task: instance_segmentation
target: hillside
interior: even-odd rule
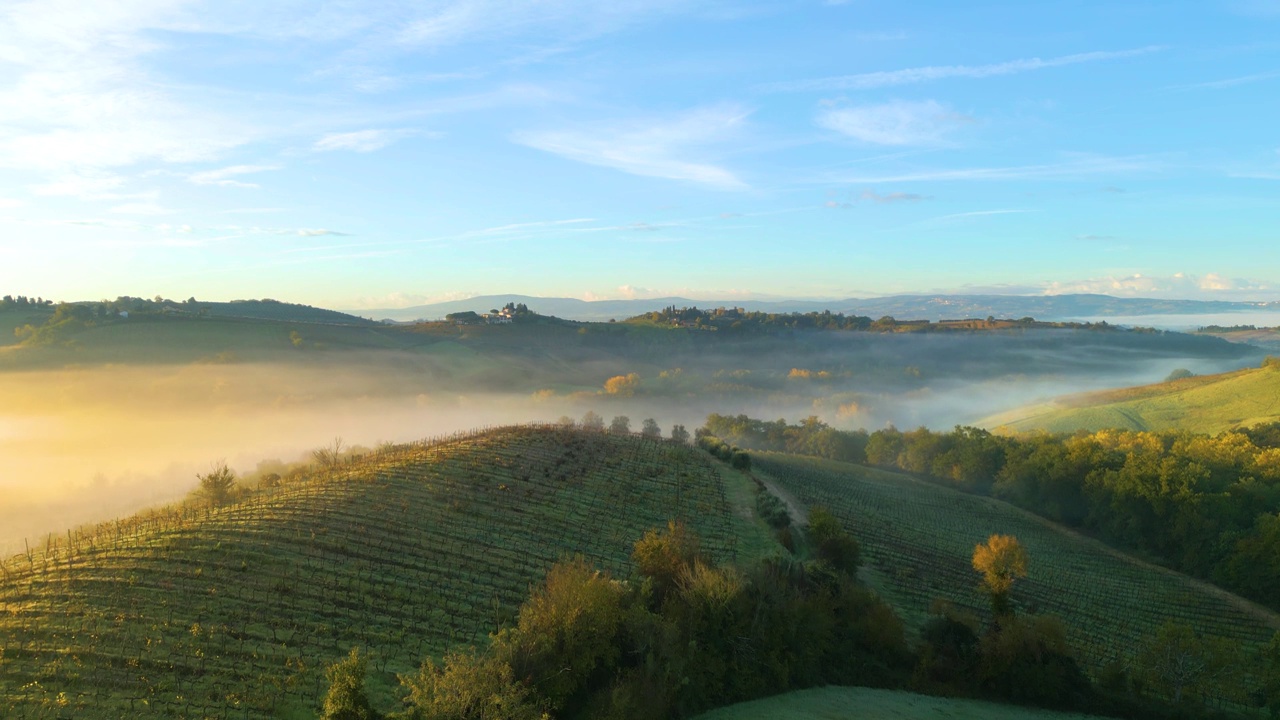
[[[974,547],[995,533],[1015,535],[1030,554],[1030,574],[1013,588],[1013,599],[1020,612],[1053,614],[1063,619],[1067,638],[1087,670],[1096,677],[1112,660],[1130,664],[1166,621],[1186,623],[1202,635],[1229,641],[1244,664],[1280,630],[1280,616],[1212,586],[1137,560],[1000,501],[930,484],[904,475],[851,464],[786,455],[752,453],[755,473],[785,489],[803,505],[828,507],[863,546],[864,578],[892,604],[910,626],[919,627],[928,619],[930,605],[938,597],[980,617],[989,616],[989,599],[981,593],[971,562]],[[1233,676],[1236,682],[1221,681],[1213,687],[1209,702],[1250,704],[1249,695],[1261,683],[1246,666]]]
[[[694,720],[1086,720],[1092,716],[1005,705],[976,700],[932,697],[908,692],[858,687],[827,687],[800,691],[725,707],[697,716]]]
[[[594,564],[625,574],[631,545],[645,530],[681,517],[696,530],[709,554],[721,561],[773,552],[776,546],[752,510],[751,482],[691,448],[655,441],[546,427],[502,429],[393,448],[287,479],[235,505],[215,509],[190,507],[144,514],[63,537],[4,562],[0,583],[0,702],[18,717],[312,717],[325,687],[323,667],[357,645],[371,651],[371,689],[380,707],[395,708],[396,676],[453,646],[479,643],[519,606],[552,562],[579,552]]]
[[[984,418],[975,424],[1005,432],[1043,430],[1051,432],[1067,432],[1113,428],[1154,431],[1180,429],[1198,433],[1215,434],[1232,429],[1280,419],[1280,372],[1276,368],[1262,367],[1214,375],[1190,377],[1167,382],[1116,390],[1074,395]]]

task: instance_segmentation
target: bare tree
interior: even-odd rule
[[[337,465],[345,448],[344,442],[340,436],[336,436],[330,444],[317,449],[312,452],[313,457],[317,463],[323,467],[333,467]]]

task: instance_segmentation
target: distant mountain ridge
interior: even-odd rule
[[[749,311],[776,313],[829,311],[877,318],[889,315],[899,319],[957,319],[993,316],[1005,318],[1033,317],[1039,320],[1058,320],[1081,317],[1226,313],[1250,311],[1280,311],[1280,302],[1255,302],[1121,298],[1098,294],[1070,294],[1045,296],[913,294],[861,299],[853,298],[826,301],[814,300],[698,300],[680,297],[591,301],[577,299],[505,294],[478,296],[473,298],[394,309],[352,310],[353,315],[398,321],[437,320],[450,313],[472,311],[483,313],[510,303],[523,303],[536,313],[581,321],[621,320],[672,305],[679,307],[739,307]]]

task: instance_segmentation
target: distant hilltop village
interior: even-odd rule
[[[527,316],[532,314],[524,303],[509,303],[500,309],[494,309],[487,313],[481,314],[471,311],[465,311],[447,314],[445,320],[458,325],[495,324],[509,324],[513,322],[519,317]]]

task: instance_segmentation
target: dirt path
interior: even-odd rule
[[[781,487],[768,475],[758,471],[752,474],[757,479],[764,484],[768,491],[777,497],[787,506],[793,525],[804,526],[808,525],[808,509],[789,492]]]

